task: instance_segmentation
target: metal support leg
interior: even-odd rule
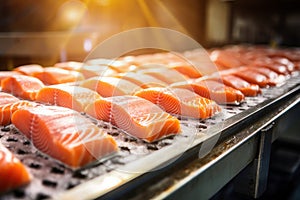
[[[270,156],[271,149],[272,137],[273,123],[260,131],[260,136],[259,147],[257,157],[248,167],[244,169],[242,173],[236,178],[235,183],[235,191],[246,195],[251,197],[256,198],[260,197],[266,189],[268,176]]]

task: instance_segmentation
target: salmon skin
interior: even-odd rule
[[[56,106],[39,106],[41,107],[25,108],[17,110],[12,117],[12,122],[19,131],[32,141],[36,148],[52,157],[73,168],[82,167],[98,159],[102,158],[118,151],[117,145],[114,139],[105,132],[79,113],[67,108]]]
[[[21,98],[27,100],[35,100],[36,98],[36,93],[45,86],[44,85],[38,78],[37,80],[37,78],[24,75],[14,75],[4,79],[1,81],[1,85],[2,91],[13,94],[13,95]]]
[[[96,92],[89,89],[77,86],[73,86],[60,84],[58,85],[46,86],[38,92],[36,99],[36,101],[43,103],[65,107],[75,110],[79,112],[84,112],[85,107],[89,104],[93,103],[96,99],[101,98],[101,96]]]
[[[172,116],[164,111],[156,105],[145,99],[135,96],[116,96],[114,97],[104,98],[96,100],[94,103],[89,105],[86,109],[86,113],[91,116],[97,119],[112,123],[114,125],[123,130],[134,137],[139,138],[143,140],[148,142],[152,142],[160,139],[167,136],[178,134],[181,132],[180,124],[178,119]]]
[[[225,85],[214,80],[204,80],[200,78],[199,79],[191,80],[170,85],[172,86],[170,87],[177,88],[181,88],[188,89],[196,93],[201,96],[215,101],[220,104],[238,104],[244,100],[244,95],[240,91],[233,88]]]
[[[37,73],[40,73],[44,71],[42,70],[44,70],[42,66],[38,64],[31,64],[29,65],[22,65],[17,67],[13,69],[13,71],[18,72],[24,75],[33,76]]]
[[[0,194],[12,190],[29,183],[31,179],[31,176],[25,166],[21,163],[19,159],[14,156],[12,152],[11,152],[5,147],[0,142]]]
[[[226,85],[234,88],[240,91],[246,96],[256,96],[259,94],[261,94],[261,90],[259,86],[256,84],[251,84],[248,82],[236,76],[232,75],[224,75],[226,76],[221,76],[221,78],[222,82]]]
[[[14,112],[21,108],[28,107],[34,107],[39,106],[39,104],[29,101],[24,100],[20,100],[18,101],[1,105],[0,106],[0,125],[4,125],[3,126],[10,124],[12,115]]]
[[[56,67],[45,67],[43,71],[35,73],[34,76],[35,77],[39,79],[46,85],[50,85],[63,83],[80,81],[84,79],[83,75],[80,72],[67,70]]]
[[[168,84],[152,76],[144,74],[140,74],[132,72],[128,72],[128,73],[119,74],[114,77],[116,77],[122,79],[127,80],[137,85],[142,88],[157,87],[164,87]]]
[[[152,87],[154,88],[149,88],[141,90],[135,93],[135,95],[148,100],[157,105],[167,112],[173,114],[191,117],[194,118],[198,118],[205,119],[211,117],[217,113],[221,111],[221,108],[213,101],[206,98],[202,97],[191,91],[186,89],[176,88],[170,88]]]
[[[84,87],[95,91],[103,97],[119,96],[126,95],[130,95],[134,93],[136,91],[140,89],[141,88],[137,85],[129,81],[120,78],[112,77],[94,77],[83,81],[80,84],[81,87]]]

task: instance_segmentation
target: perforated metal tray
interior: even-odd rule
[[[300,77],[297,72],[287,80],[287,82],[279,87],[266,88],[262,90],[262,95],[255,97],[247,97],[245,101],[239,105],[232,105],[222,106],[223,112],[215,117],[205,120],[198,120],[180,117],[183,132],[181,135],[170,137],[150,144],[145,142],[131,137],[109,124],[103,122],[92,120],[105,130],[115,138],[121,151],[115,156],[107,160],[96,163],[90,167],[74,171],[35,149],[29,140],[16,130],[13,125],[1,127],[0,136],[0,141],[18,157],[28,168],[33,177],[33,179],[30,184],[0,196],[1,199],[47,199],[51,198],[68,199],[89,199],[99,197],[117,188],[136,187],[132,184],[132,180],[136,180],[146,173],[168,165],[175,165],[180,163],[181,158],[188,154],[198,153],[200,157],[206,154],[215,143],[230,134],[234,134],[234,129],[244,121],[254,116],[254,114],[260,112],[269,108],[273,105],[281,98],[294,92],[299,90]],[[202,148],[202,151],[192,151],[194,147],[205,146],[204,143],[209,148]]]

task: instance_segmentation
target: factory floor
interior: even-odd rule
[[[281,118],[278,123],[281,125],[277,129],[280,133],[280,137],[272,144],[268,178],[268,182],[266,190],[263,195],[258,198],[258,200],[274,200],[278,199],[283,200],[300,200],[300,122],[299,124],[300,105],[298,104],[289,114]],[[234,186],[234,180],[232,180],[216,194],[210,200],[248,200],[253,199],[241,194],[237,193]]]

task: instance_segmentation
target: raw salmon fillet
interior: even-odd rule
[[[8,77],[10,77],[14,75],[20,75],[20,73],[16,71],[0,71],[0,82],[1,84],[2,80]]]
[[[2,91],[13,94],[15,96],[28,100],[35,100],[37,92],[44,87],[44,84],[38,79],[37,78],[24,75],[13,75],[13,76],[6,78],[1,81],[1,85]]]
[[[86,106],[92,103],[97,99],[102,97],[98,94],[98,93],[89,89],[77,86],[73,86],[61,84],[57,85],[46,86],[37,93],[36,101],[48,104],[61,106],[73,109],[79,112],[83,112]]]
[[[152,87],[154,88],[149,88],[141,90],[135,93],[135,95],[150,101],[155,104],[159,106],[164,110],[169,113],[185,116],[204,119],[208,118],[218,113],[221,109],[215,102],[206,98],[202,97],[191,91],[186,89],[176,88],[170,88]]]
[[[55,64],[54,67],[60,68],[62,69],[76,71],[80,71],[83,65],[83,63],[81,62],[71,61],[67,61],[69,62],[60,62]]]
[[[252,64],[253,65],[259,67],[265,67],[270,69],[276,72],[276,73],[285,75],[289,74],[288,68],[284,65],[279,63],[273,62],[272,59],[268,58],[259,58],[255,60],[254,60]]]
[[[84,87],[92,90],[97,92],[103,97],[119,96],[124,95],[130,95],[134,93],[136,91],[140,89],[141,88],[137,85],[129,81],[120,78],[112,77],[95,77],[82,81],[80,84],[81,87]]]
[[[259,85],[261,87],[266,87],[268,84],[268,80],[266,76],[257,72],[252,70],[248,70],[246,69],[240,70],[238,69],[237,71],[232,74],[241,78],[250,83]]]
[[[31,178],[31,177],[28,171],[25,166],[21,163],[19,159],[14,156],[13,153],[8,150],[5,146],[0,143],[0,194],[24,185],[30,182]]]
[[[39,106],[41,107],[25,108],[17,110],[12,117],[12,123],[29,139],[30,139],[37,149],[71,167],[76,168],[84,166],[94,161],[117,151],[118,149],[117,145],[114,139],[105,132],[79,113],[67,108],[56,106]]]
[[[213,80],[202,80],[200,77],[199,79],[191,80],[170,85],[172,86],[170,87],[188,89],[194,92],[203,97],[216,101],[217,103],[224,104],[237,104],[244,100],[244,95],[240,91]]]
[[[34,73],[36,74],[34,76],[39,79],[46,85],[50,85],[63,83],[79,81],[83,80],[84,78],[82,74],[80,72],[67,70],[56,67],[45,67],[43,71],[43,72]]]
[[[13,71],[14,71],[18,72],[24,75],[33,76],[34,76],[36,72],[37,73],[43,72],[43,70],[44,70],[42,66],[37,64],[32,64],[28,65],[25,65],[19,66],[13,69]]]
[[[185,75],[190,78],[197,78],[202,77],[202,75],[198,69],[194,66],[186,62],[172,62],[167,64],[169,68],[173,69],[184,75]]]
[[[187,77],[175,70],[164,67],[163,66],[159,67],[156,65],[152,66],[158,68],[151,68],[151,66],[150,64],[148,69],[138,70],[137,73],[140,73],[149,75],[154,77],[168,84],[176,83],[177,82],[181,82],[187,80]]]
[[[39,104],[29,101],[24,100],[20,100],[18,101],[1,105],[0,106],[0,125],[4,125],[3,126],[10,124],[12,115],[14,112],[21,108],[28,107],[35,107],[39,105]]]
[[[131,72],[127,72],[129,73],[119,74],[115,76],[115,77],[130,81],[131,82],[137,85],[142,88],[157,87],[164,87],[168,84],[152,76],[144,74],[137,73]]]
[[[211,60],[221,69],[225,69],[238,67],[243,65],[240,60],[236,59],[236,56],[233,56],[232,53],[229,52],[224,50],[215,50],[211,52],[210,55]]]
[[[246,96],[256,96],[261,93],[261,90],[257,84],[251,84],[248,82],[236,76],[232,75],[226,75],[221,77],[223,83],[228,86],[232,87],[240,91]]]
[[[279,74],[268,68],[262,67],[252,67],[251,69],[258,72],[259,73],[260,73],[267,77],[268,84],[273,86],[284,83],[285,81],[286,80],[284,75],[280,74]]]
[[[115,96],[96,100],[94,103],[89,105],[86,109],[86,113],[95,118],[101,120],[112,123],[112,124],[125,131],[129,134],[137,138],[150,142],[160,139],[166,136],[177,134],[181,132],[180,124],[178,119],[172,116],[164,111],[156,105],[145,99],[135,96]]]
[[[83,65],[80,71],[86,80],[87,79],[93,77],[101,77],[112,76],[118,74],[118,72],[112,69],[108,66],[89,65]]]
[[[0,93],[0,106],[10,103],[13,103],[19,101],[21,100],[12,95],[7,93],[1,92]]]
[[[88,65],[92,65],[100,67],[102,67],[106,66],[110,68],[118,73],[123,73],[131,71],[135,69],[136,67],[132,65],[124,60],[120,60],[104,59],[91,59],[93,60],[88,60],[86,64]]]

